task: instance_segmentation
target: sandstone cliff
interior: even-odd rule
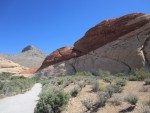
[[[0,73],[3,72],[17,73],[18,73],[26,69],[29,69],[22,66],[20,66],[20,65],[15,63],[11,61],[0,57]]]
[[[88,31],[86,33],[83,37],[74,44],[73,50],[80,52],[76,56],[72,55],[69,57],[62,58],[63,54],[59,59],[65,59],[63,60],[59,60],[56,62],[51,62],[56,56],[58,56],[53,53],[48,56],[41,67],[45,67],[44,68],[40,68],[40,73],[45,75],[46,76],[56,76],[68,74],[72,74],[78,71],[89,71],[95,74],[97,74],[98,70],[100,69],[107,70],[113,73],[123,72],[127,73],[134,70],[137,68],[145,67],[143,68],[149,69],[150,63],[150,15],[145,14],[141,13],[133,13],[135,14],[130,14],[123,16],[119,18],[107,20],[100,23],[95,26]],[[49,57],[49,56],[53,56],[54,57]],[[65,54],[67,53],[62,53]]]

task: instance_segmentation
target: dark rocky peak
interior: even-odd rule
[[[41,51],[39,49],[32,45],[29,45],[25,47],[22,51],[22,52],[33,51]]]

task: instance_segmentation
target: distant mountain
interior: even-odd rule
[[[22,52],[18,54],[0,54],[0,57],[2,57],[12,61],[26,67],[32,68],[33,67],[40,67],[42,63],[46,56],[46,54],[34,46],[32,45],[30,45],[26,47],[22,50]]]

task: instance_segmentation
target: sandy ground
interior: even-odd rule
[[[42,86],[42,85],[38,83],[36,84],[35,84],[33,88],[29,91],[23,94],[20,94],[15,96],[9,97],[2,99],[0,99],[0,113],[34,113],[34,109],[37,103],[39,93],[41,92]]]

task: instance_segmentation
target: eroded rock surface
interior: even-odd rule
[[[42,65],[40,68],[40,69],[44,69],[44,68],[57,63],[68,60],[72,58],[74,58],[82,55],[82,53],[73,49],[73,48],[67,46],[59,49],[58,49],[52,53],[48,56],[47,56]]]
[[[70,57],[67,61],[67,59],[64,61],[62,60],[52,64],[51,63],[49,67],[42,70],[39,72],[45,73],[45,72],[50,74],[47,75],[51,76],[55,75],[57,76],[59,75],[72,74],[78,71],[89,71],[95,74],[97,74],[98,70],[101,69],[109,71],[113,73],[123,72],[127,73],[139,68],[143,67],[149,70],[150,62],[150,15],[148,15],[140,13],[135,13],[133,14],[126,15],[124,16],[119,18],[107,20],[99,24],[92,28],[86,33],[84,37],[77,41],[74,45],[75,45],[74,50],[78,50],[81,54],[80,53],[78,57]],[[55,72],[57,68],[58,72]],[[51,72],[53,73],[48,73]]]
[[[18,73],[28,68],[21,66],[20,65],[15,63],[11,61],[0,57],[0,73],[3,72],[17,73]]]

